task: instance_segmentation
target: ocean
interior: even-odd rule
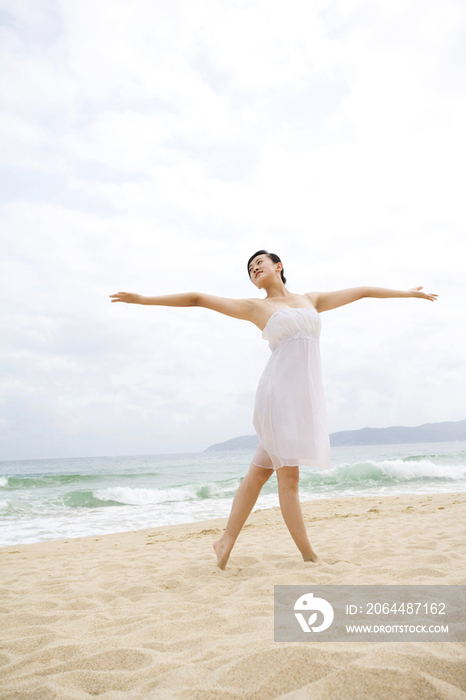
[[[91,536],[223,517],[228,515],[234,494],[248,468],[252,454],[250,450],[221,452],[209,451],[193,454],[180,454],[15,461],[0,462],[0,546]],[[331,449],[332,469],[300,469],[300,496],[302,501],[355,496],[388,496],[404,494],[428,494],[466,491],[466,442],[337,447]],[[264,487],[255,509],[278,506],[276,477],[272,477]]]

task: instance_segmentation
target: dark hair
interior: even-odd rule
[[[275,263],[280,263],[282,262],[278,255],[269,252],[265,250],[259,250],[250,257],[247,264],[247,268],[249,277],[251,277],[249,269],[249,266],[252,260],[259,255],[265,255]],[[284,271],[282,266],[281,274],[281,278],[284,284],[286,284],[286,279],[284,275]]]

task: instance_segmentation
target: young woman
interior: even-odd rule
[[[280,508],[286,525],[305,561],[318,561],[307,535],[300,504],[298,489],[300,465],[329,467],[329,444],[319,351],[320,321],[319,314],[366,297],[380,298],[411,297],[435,301],[437,294],[426,294],[418,287],[403,291],[372,287],[360,287],[330,292],[311,292],[303,295],[290,292],[286,287],[282,261],[278,256],[261,249],[248,260],[248,273],[253,284],[267,293],[265,299],[230,299],[199,293],[188,293],[150,297],[124,292],[111,295],[112,302],[116,302],[183,307],[188,306],[199,306],[254,323],[262,332],[262,337],[269,342],[272,354],[260,380],[256,395],[254,423],[260,442],[248,472],[238,488],[224,534],[214,543],[218,566],[224,569],[236,540],[264,485],[275,470],[277,475]]]

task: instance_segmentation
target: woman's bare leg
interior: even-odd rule
[[[292,537],[303,557],[304,561],[310,561],[317,562],[318,558],[309,541],[303,518],[299,497],[299,467],[285,466],[277,469],[277,475],[280,507],[285,522]]]
[[[217,561],[219,568],[224,569],[228,560],[234,544],[241,530],[257,500],[263,486],[273,473],[272,469],[264,468],[251,464],[250,468],[240,485],[236,493],[234,498],[230,515],[224,532],[220,538],[214,542],[213,546],[217,556]]]

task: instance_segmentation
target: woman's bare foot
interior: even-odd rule
[[[305,555],[303,555],[303,559],[305,562],[309,561],[315,563],[321,563],[321,561],[317,554],[316,554],[312,548],[311,547],[311,551]]]
[[[225,543],[223,534],[220,538],[213,543],[213,547],[217,556],[217,564],[220,569],[224,570],[228,561],[231,551],[233,545],[229,546]]]

